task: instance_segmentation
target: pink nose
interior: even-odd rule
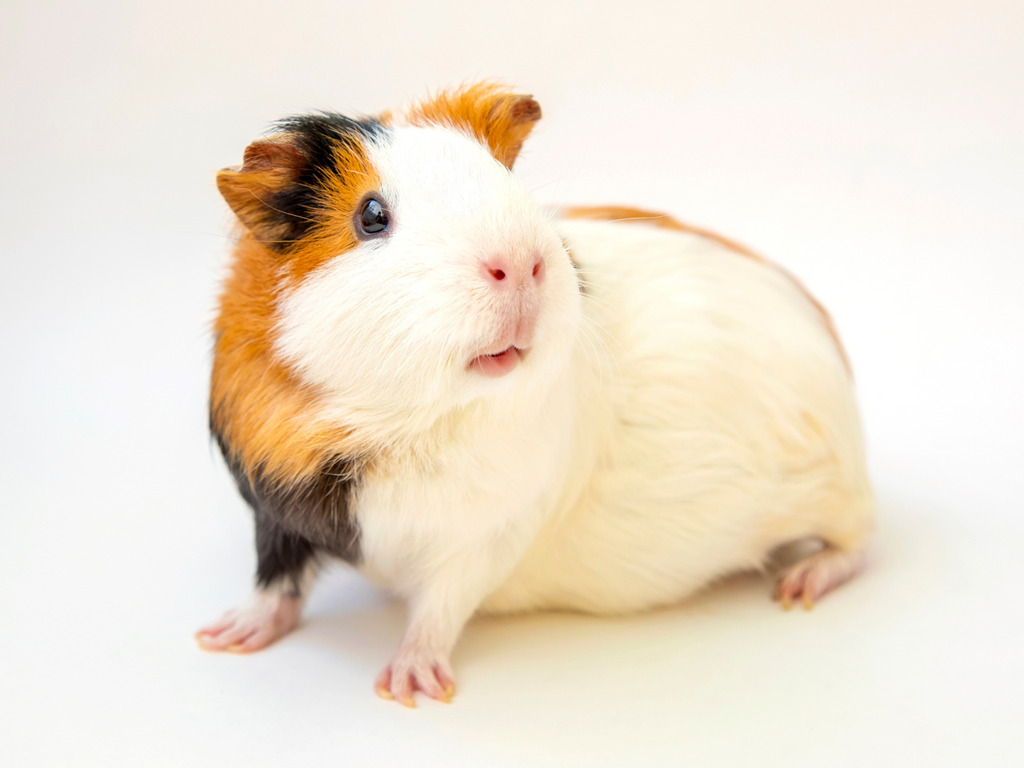
[[[545,270],[543,259],[539,257],[535,257],[532,262],[520,265],[511,264],[508,260],[501,258],[496,258],[483,262],[482,271],[487,281],[495,288],[501,290],[514,290],[528,281],[533,281],[538,285],[544,280]]]

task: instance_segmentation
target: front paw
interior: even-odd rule
[[[212,651],[226,651],[236,653],[248,653],[262,649],[289,632],[298,625],[303,607],[301,598],[272,590],[257,590],[241,607],[227,612],[222,618],[199,631],[195,637],[202,649]]]
[[[381,698],[397,701],[407,707],[416,707],[413,694],[417,689],[431,698],[449,704],[455,692],[454,681],[447,655],[438,653],[417,643],[404,644],[388,666],[379,675],[375,684],[375,690]]]

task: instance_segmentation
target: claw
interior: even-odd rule
[[[386,700],[394,700],[405,707],[416,708],[414,696],[417,690],[441,703],[450,703],[455,692],[455,687],[447,668],[446,659],[442,661],[432,650],[414,646],[401,649],[395,659],[380,673],[375,682],[375,688],[377,695]]]

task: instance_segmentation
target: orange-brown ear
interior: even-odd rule
[[[412,107],[406,115],[409,122],[414,125],[443,124],[466,130],[487,146],[498,161],[511,168],[526,138],[541,115],[540,105],[531,96],[512,93],[500,86],[488,83],[479,83],[454,91],[444,92],[432,99]]]
[[[308,160],[290,135],[285,134],[255,141],[245,149],[242,168],[225,168],[216,175],[218,189],[240,221],[259,240],[269,244],[282,242],[291,230],[286,209],[281,200],[295,184],[307,166]]]

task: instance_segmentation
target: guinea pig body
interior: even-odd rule
[[[508,580],[484,604],[484,610],[502,611],[568,607],[593,612],[627,612],[676,601],[726,573],[761,567],[771,551],[783,543],[816,536],[829,544],[830,564],[805,591],[791,581],[779,598],[803,597],[808,605],[836,581],[853,573],[872,526],[873,500],[865,469],[859,422],[848,368],[827,316],[790,276],[732,243],[683,227],[667,217],[630,210],[579,209],[559,224],[585,282],[584,314],[591,337],[576,348],[579,378],[576,465],[570,473],[583,488],[572,488],[562,508],[550,518]]]
[[[323,115],[287,120],[276,135],[249,146],[242,169],[222,171],[217,184],[245,227],[221,301],[211,389],[211,427],[257,521],[257,589],[248,602],[199,633],[208,650],[256,651],[295,626],[319,562],[337,556],[408,601],[407,637],[375,683],[379,694],[411,706],[415,689],[443,701],[455,692],[449,656],[465,622],[478,610],[502,612],[557,608],[619,613],[674,602],[728,572],[759,567],[779,544],[814,536],[826,546],[780,575],[776,597],[809,603],[859,569],[873,510],[850,374],[827,315],[789,276],[740,247],[664,217],[619,209],[580,209],[553,220],[508,172],[540,111],[533,99],[481,84],[375,120]]]

